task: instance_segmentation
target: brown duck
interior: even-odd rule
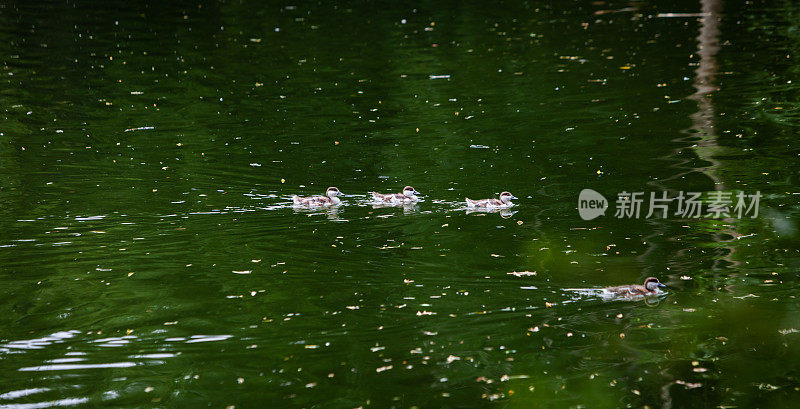
[[[661,293],[660,287],[661,288],[667,287],[664,284],[660,283],[658,279],[654,277],[647,277],[642,285],[635,284],[603,288],[603,292],[610,295],[619,296],[642,296],[655,295]]]
[[[334,206],[340,204],[341,200],[336,196],[344,196],[337,187],[329,187],[326,192],[326,196],[319,196],[301,197],[296,195],[292,196],[293,204],[296,206],[316,207],[323,206]]]

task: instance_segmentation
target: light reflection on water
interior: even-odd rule
[[[696,2],[617,4],[585,1],[578,8],[557,3],[508,4],[490,11],[476,3],[412,7],[398,3],[377,8],[213,3],[187,8],[166,3],[132,7],[75,9],[48,3],[11,5],[15,13],[1,14],[5,122],[0,134],[0,313],[0,407],[109,406],[259,406],[267,402],[286,407],[691,406],[786,407],[798,397],[791,363],[798,358],[796,201],[795,143],[792,58],[782,58],[764,73],[764,61],[791,48],[793,27],[780,6],[761,12],[726,3],[722,20],[711,20]],[[584,187],[610,192],[646,190],[653,186],[709,192],[720,183],[731,189],[764,191],[764,220],[579,220],[574,197]],[[579,296],[567,290],[637,282],[651,274],[670,284],[670,291],[654,303]],[[318,194],[331,184],[351,195],[341,207],[302,210],[291,205],[291,194]],[[504,189],[522,197],[513,209],[485,213],[466,210],[463,197],[491,197]],[[365,193],[395,191],[410,183],[426,196],[415,206],[377,207]],[[719,28],[720,50],[709,57],[695,37],[704,28]]]

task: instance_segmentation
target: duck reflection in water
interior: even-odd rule
[[[325,215],[329,220],[336,221],[346,221],[340,217],[340,207],[336,206],[324,207],[311,207],[293,206],[292,208],[295,214],[305,214],[309,217],[320,215]]]
[[[418,206],[418,202],[410,202],[399,204],[372,202],[370,206],[374,209],[393,208],[402,208],[404,214],[409,214],[417,212],[419,208]]]
[[[513,216],[518,211],[514,210],[497,208],[492,209],[478,208],[471,208],[469,207],[465,209],[466,214],[479,213],[483,214],[492,213],[498,213],[503,218],[509,218]]]

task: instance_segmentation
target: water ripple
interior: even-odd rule
[[[0,409],[33,409],[55,407],[62,406],[72,406],[88,402],[89,398],[69,398],[65,399],[43,402],[31,403],[9,404],[0,405]]]
[[[42,349],[46,346],[50,345],[54,343],[59,343],[66,339],[73,337],[80,332],[72,330],[73,331],[61,331],[42,338],[12,341],[6,344],[2,345],[2,347],[10,349]],[[4,349],[0,349],[1,352]]]
[[[60,371],[65,370],[88,369],[120,368],[132,367],[138,365],[133,362],[115,362],[113,363],[91,364],[69,364],[47,365],[20,368],[19,371],[25,372],[32,371],[36,372],[45,371]]]

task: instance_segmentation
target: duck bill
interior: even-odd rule
[[[664,285],[666,284],[660,283],[658,285],[659,288],[665,288],[668,286]]]

